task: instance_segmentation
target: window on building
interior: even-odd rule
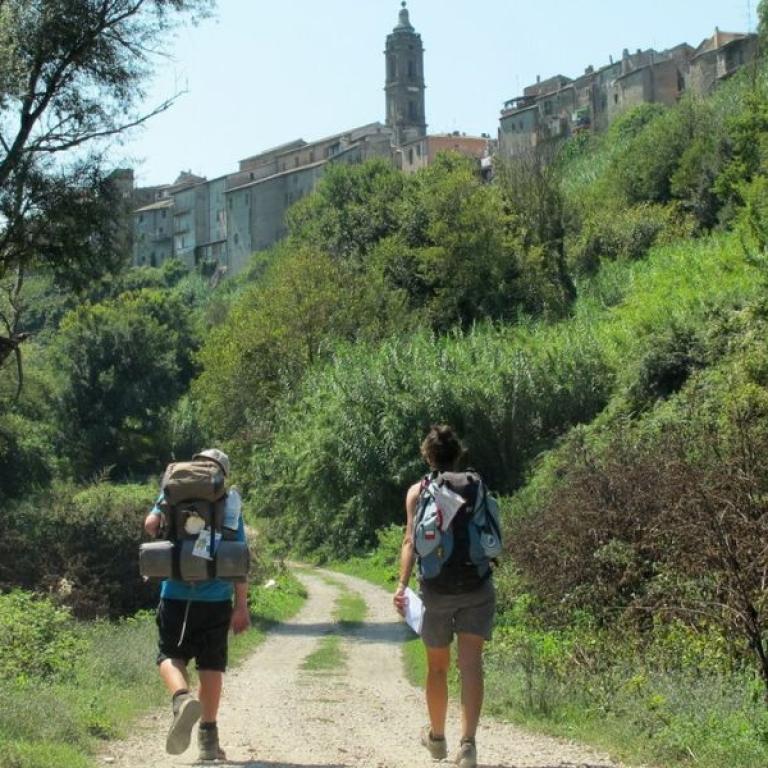
[[[244,199],[245,207],[248,207],[250,204],[250,195],[249,193],[245,193]]]
[[[254,180],[255,176],[256,175],[252,172],[250,172],[249,176],[250,180]]]
[[[409,59],[408,64],[408,75],[409,79],[413,80],[415,77],[415,66],[413,61]]]
[[[408,104],[408,115],[410,120],[415,120],[417,117],[416,105],[414,101],[410,100]]]
[[[234,235],[233,240],[234,240],[234,244],[237,245],[239,244],[239,233],[236,232]]]
[[[143,214],[140,214],[138,218],[139,223],[142,223],[144,219],[144,218]]]
[[[416,145],[416,155],[419,157],[421,157],[422,153],[422,146],[420,143]]]
[[[166,217],[167,210],[162,210],[161,212],[161,216],[164,220]]]
[[[310,163],[314,162],[315,156],[314,150],[310,150],[309,155],[309,161]]]
[[[394,56],[390,55],[388,58],[388,76],[390,80],[395,79],[397,74],[396,64],[396,60]]]
[[[617,94],[618,93],[614,94],[614,104],[618,104],[619,99],[619,95]]]
[[[233,205],[233,198],[230,196],[228,199],[228,206],[230,210],[232,209]]]

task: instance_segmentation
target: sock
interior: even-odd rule
[[[475,743],[475,737],[463,737],[460,742],[461,744],[468,743],[473,745],[474,747]]]
[[[431,741],[443,741],[445,740],[445,736],[435,736],[430,728],[429,736]]]
[[[217,721],[211,722],[200,722],[199,727],[200,730],[203,731],[215,730],[217,726]]]

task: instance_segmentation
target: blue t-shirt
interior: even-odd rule
[[[161,599],[185,600],[208,602],[231,601],[234,589],[231,582],[218,579],[212,579],[193,583],[171,579],[162,581],[160,595]],[[246,542],[243,518],[241,513],[238,525],[236,540]],[[163,498],[162,492],[151,511],[155,515],[161,515],[159,504]],[[237,489],[232,489],[228,493],[239,495]]]

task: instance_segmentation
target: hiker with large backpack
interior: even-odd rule
[[[160,496],[145,520],[144,529],[155,541],[142,545],[140,553],[140,571],[145,578],[163,578],[156,618],[159,636],[157,662],[161,678],[172,696],[173,719],[166,740],[166,752],[180,755],[189,747],[193,726],[200,720],[198,732],[199,760],[208,761],[226,758],[219,744],[217,718],[228,657],[228,632],[241,633],[250,627],[247,591],[248,553],[239,493],[225,486],[231,467],[227,455],[218,449],[207,449],[195,455],[191,462],[170,463],[164,474]],[[188,665],[194,657],[199,679],[198,697],[189,691]]]
[[[457,471],[465,452],[454,430],[445,424],[431,427],[421,446],[421,453],[431,472],[410,487],[406,496],[406,528],[401,551],[399,581],[393,600],[396,609],[404,615],[407,605],[406,590],[416,563],[423,610],[421,633],[427,656],[426,700],[429,718],[420,735],[421,742],[435,760],[447,757],[445,729],[448,698],[447,675],[450,665],[450,648],[455,634],[457,639],[457,665],[460,672],[462,731],[454,762],[462,768],[474,768],[477,764],[475,737],[483,700],[484,688],[482,657],[484,642],[490,639],[495,611],[495,593],[492,576],[495,559],[501,552],[501,536],[497,503],[489,493],[480,475],[472,470]]]

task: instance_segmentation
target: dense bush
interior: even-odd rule
[[[157,586],[143,582],[138,572],[138,548],[141,540],[143,519],[155,497],[156,489],[144,486],[115,486],[103,483],[81,490],[57,483],[47,492],[4,509],[0,547],[0,588],[7,589],[15,585],[48,592],[56,602],[69,606],[77,617],[122,616],[152,605]]]
[[[37,597],[29,593],[15,590],[5,594],[0,594],[0,646],[4,650],[0,656],[0,682],[30,678],[59,679],[71,675],[75,660],[84,650],[82,642],[73,628],[71,617],[68,611],[55,605],[51,600]]]
[[[676,210],[647,203],[629,207],[611,207],[595,210],[586,217],[577,234],[568,238],[567,247],[568,263],[577,274],[594,274],[604,261],[623,260],[635,260],[645,257],[649,249],[657,242],[670,242],[690,233],[692,228],[679,218]]]
[[[767,617],[762,576],[768,566],[762,542],[768,532],[767,481],[768,430],[764,426],[768,406],[765,351],[759,345],[738,351],[736,358],[692,379],[680,394],[639,422],[614,421],[586,441],[575,436],[561,449],[548,494],[526,497],[525,513],[517,516],[510,547],[528,586],[557,617],[567,620],[573,610],[583,610],[607,623],[624,614],[636,616],[641,628],[648,620],[676,617],[694,627],[710,623],[726,635],[737,632],[754,652],[758,670],[768,688],[768,666],[763,629]]]

